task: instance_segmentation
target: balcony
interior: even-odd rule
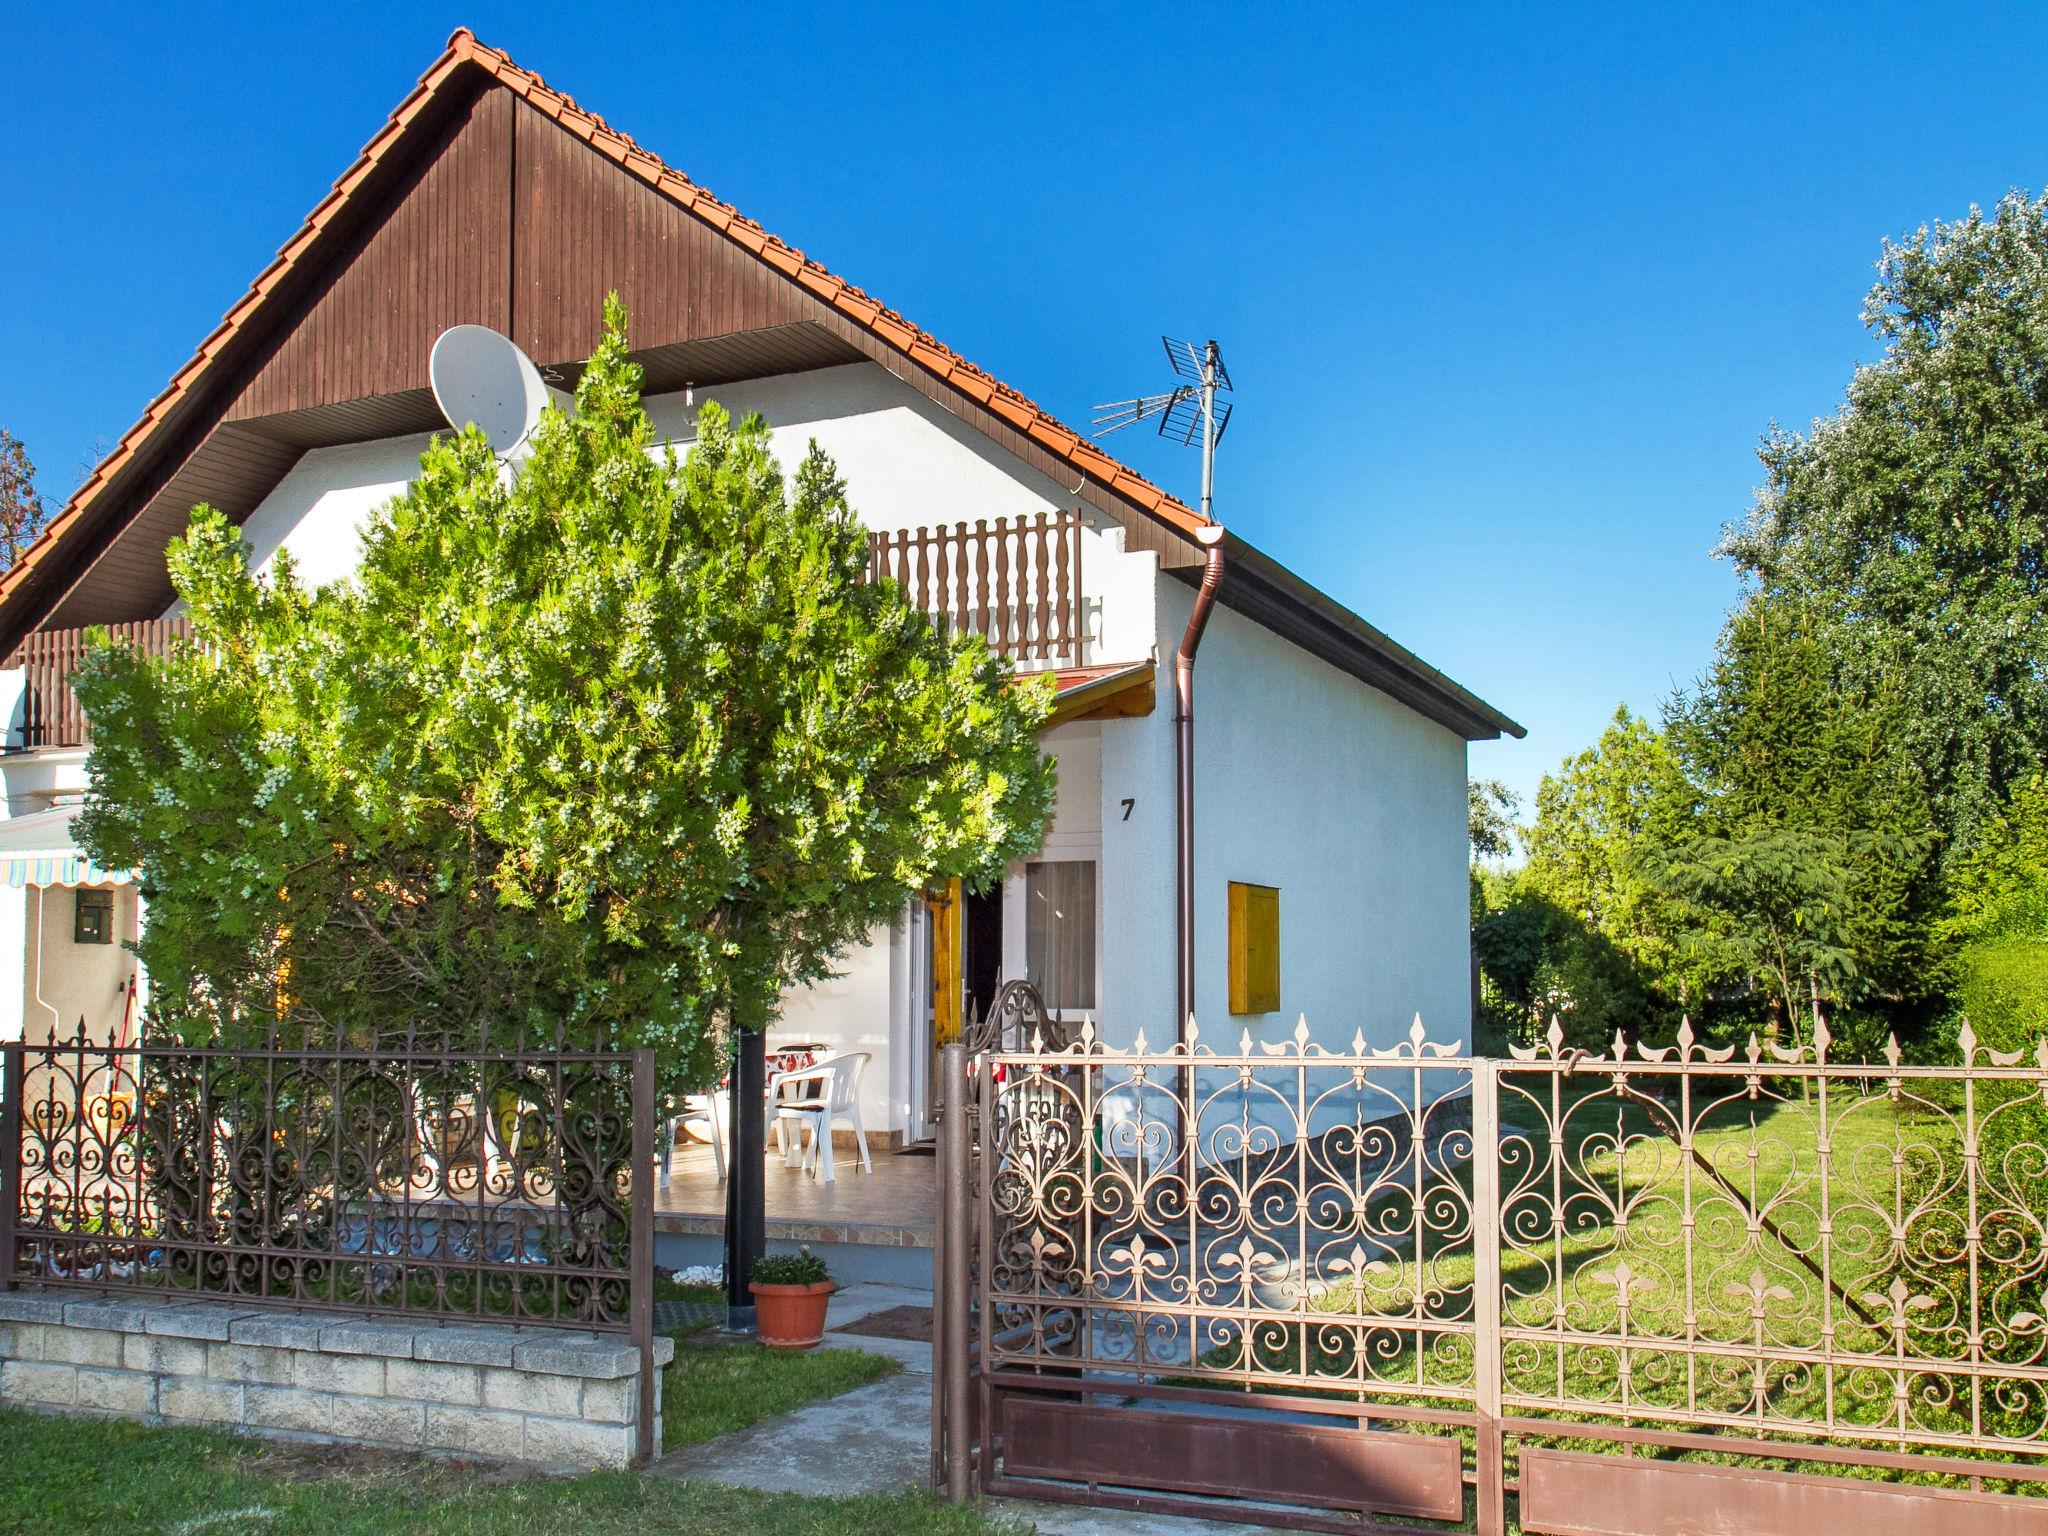
[[[982,635],[992,649],[1028,671],[1085,665],[1086,619],[1081,580],[1082,519],[1076,510],[876,533],[871,538],[869,578],[898,581],[907,599],[935,617],[951,632],[970,631]],[[25,749],[80,747],[89,743],[89,725],[69,684],[85,657],[88,628],[40,630],[25,637],[5,666],[22,672],[17,731],[8,732],[14,746]],[[160,656],[191,633],[189,620],[176,618],[104,625],[112,638]]]
[[[90,741],[86,717],[69,685],[86,655],[88,628],[40,630],[25,637],[5,666],[23,672],[18,711],[19,731],[7,732],[12,744],[26,749],[79,747]],[[167,655],[173,642],[190,636],[190,622],[182,617],[102,625],[114,641],[131,644],[151,655]]]
[[[1082,520],[1078,510],[899,530],[871,536],[870,577],[897,580],[907,600],[938,619],[950,632],[969,631],[983,635],[992,650],[1011,659],[1022,671],[1082,665],[1086,628],[1081,569]]]

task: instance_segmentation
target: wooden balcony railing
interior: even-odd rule
[[[88,628],[41,630],[26,636],[5,665],[25,671],[22,745],[28,748],[81,746],[90,739],[87,720],[71,688],[71,679],[85,658]],[[177,618],[104,625],[113,640],[134,645],[153,655],[166,654],[175,640],[190,636],[190,621]]]
[[[1082,664],[1086,625],[1082,594],[1080,513],[1071,510],[877,533],[871,540],[870,577],[896,579],[907,599],[952,629],[983,634],[992,649],[1032,669]],[[41,630],[25,637],[4,666],[26,671],[21,744],[29,748],[84,746],[89,741],[88,723],[69,684],[85,657],[87,628]],[[177,618],[104,625],[113,638],[159,655],[190,634],[190,620]]]
[[[1080,664],[1085,628],[1081,572],[1081,517],[1077,510],[924,527],[876,534],[872,537],[870,575],[897,580],[907,599],[955,631],[968,630],[983,635],[992,649],[1017,661],[1045,667]]]

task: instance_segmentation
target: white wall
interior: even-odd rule
[[[81,796],[88,786],[86,767],[88,752],[83,748],[65,748],[0,755],[0,784],[4,784],[4,810],[0,810],[0,817],[9,818],[48,810],[60,799]]]
[[[22,999],[23,1038],[33,1042],[72,1039],[83,1017],[90,1040],[110,1043],[121,1022],[127,1001],[125,988],[136,969],[135,957],[124,945],[136,937],[137,898],[134,886],[113,886],[114,943],[81,945],[73,940],[76,891],[68,887],[29,887],[27,892]]]
[[[685,448],[695,437],[696,408],[714,398],[737,418],[759,411],[771,425],[771,448],[787,469],[794,471],[814,439],[834,458],[854,508],[871,531],[886,531],[982,518],[1013,517],[1078,505],[1075,492],[1022,463],[878,365],[861,363],[698,390],[691,406],[681,393],[649,397],[645,403],[659,435]],[[359,561],[361,532],[373,511],[403,491],[431,437],[419,435],[307,451],[243,524],[256,568],[267,571],[279,547],[289,549],[303,581],[314,586],[345,577]],[[1136,661],[1148,656],[1153,632],[1152,595],[1156,556],[1124,552],[1122,528],[1091,509],[1082,554],[1083,596],[1099,628],[1090,661]]]
[[[1335,1047],[1362,1030],[1369,1044],[1385,1047],[1404,1037],[1418,1011],[1435,1040],[1462,1040],[1470,1030],[1465,744],[1459,737],[1220,605],[1212,615],[1198,658],[1195,688],[1196,880],[1196,1019],[1219,1049],[1249,1027],[1256,1038],[1279,1039],[1304,1013],[1317,1037]],[[1171,679],[1163,665],[1159,708],[1145,720],[1104,723],[1103,736],[1106,999],[1102,1026],[1111,1039],[1127,1043],[1141,1023],[1151,1044],[1172,1040],[1175,989],[1173,733]],[[1233,1018],[1227,1011],[1227,883],[1234,880],[1277,886],[1281,893],[1281,1008],[1272,1015]],[[1174,578],[1160,579],[1160,655],[1170,658],[1192,605],[1193,591]],[[1136,798],[1131,823],[1117,821],[1125,795]]]
[[[432,436],[425,434],[312,450],[304,454],[244,523],[243,531],[251,549],[252,567],[267,572],[279,547],[288,548],[303,583],[312,588],[350,576],[360,559],[362,531],[373,512],[406,489]]]
[[[1142,1028],[1149,1046],[1169,1045],[1175,1036],[1175,819],[1171,657],[1178,640],[1178,627],[1160,653],[1153,714],[1100,723],[1099,781],[1102,806],[1102,1006],[1096,1022],[1106,1040],[1127,1047]],[[1177,582],[1162,577],[1157,584],[1169,598]],[[1133,800],[1127,820],[1122,801]],[[1162,634],[1168,610],[1162,608]]]
[[[834,1053],[864,1051],[872,1055],[862,1080],[861,1103],[865,1128],[871,1133],[901,1129],[901,1120],[892,1091],[892,986],[890,925],[882,925],[873,930],[867,943],[850,954],[840,976],[785,993],[780,1021],[769,1029],[769,1046],[811,1040],[829,1045]]]
[[[0,670],[0,745],[13,750],[26,744],[26,668],[16,667]]]

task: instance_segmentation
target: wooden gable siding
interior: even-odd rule
[[[508,141],[510,114],[502,90],[478,90],[444,97],[425,129],[417,151],[389,170],[384,195],[369,200],[370,216],[333,230],[334,255],[295,279],[268,326],[239,336],[213,394],[187,397],[153,457],[129,467],[117,492],[101,498],[93,518],[108,534],[80,541],[80,553],[32,574],[45,606],[37,617],[13,604],[0,652],[11,651],[29,629],[140,621],[160,615],[174,598],[164,564],[164,549],[186,526],[195,504],[213,504],[239,523],[255,510],[311,442],[309,422],[334,411],[333,401],[359,400],[360,425],[352,432],[325,421],[318,441],[348,441],[386,435],[398,417],[417,413],[425,379],[426,351],[419,350],[415,395],[393,401],[372,368],[409,356],[386,316],[411,310],[415,324],[427,324],[419,289],[433,286],[444,301],[453,287],[404,253],[410,243],[435,238],[414,210],[463,208],[445,163],[467,173],[472,193],[481,186],[492,118]],[[479,262],[457,250],[499,251],[497,291],[508,290],[501,236],[471,227],[461,239],[445,243],[451,261]]]
[[[312,291],[297,322],[272,341],[256,373],[226,411],[227,420],[244,420],[428,387],[428,355],[435,338],[451,324],[472,323],[507,329],[511,266],[504,232],[511,215],[511,123],[515,104],[507,91],[489,89],[453,117],[439,138],[370,222],[336,255]]]
[[[542,366],[571,377],[596,344],[604,295],[616,289],[627,302],[636,352],[646,358],[652,391],[871,359],[1125,528],[1128,548],[1155,551],[1168,568],[1194,562],[1194,545],[1093,482],[1023,432],[892,348],[796,282],[499,85],[482,86],[451,98],[372,206],[296,279],[293,298],[261,333],[244,336],[212,402],[192,399],[178,442],[96,510],[109,532],[80,555],[36,574],[43,602],[12,606],[0,653],[11,650],[28,629],[155,618],[173,601],[162,552],[202,500],[240,521],[252,513],[306,448],[435,429],[442,423],[425,389],[432,340],[450,324],[483,323],[508,333]]]
[[[625,301],[635,346],[649,347],[759,331],[817,318],[817,306],[785,278],[529,106],[520,103],[516,110],[517,213],[510,236],[516,298],[509,335],[539,363],[564,364],[588,358],[599,340],[603,300],[613,290]]]

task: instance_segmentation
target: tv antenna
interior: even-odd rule
[[[1199,440],[1202,450],[1200,511],[1205,520],[1211,517],[1215,450],[1231,417],[1232,403],[1217,396],[1230,394],[1233,386],[1217,342],[1213,338],[1201,344],[1161,337],[1170,364],[1183,381],[1167,392],[1097,406],[1091,436],[1097,439],[1156,416],[1160,436],[1191,446]]]

